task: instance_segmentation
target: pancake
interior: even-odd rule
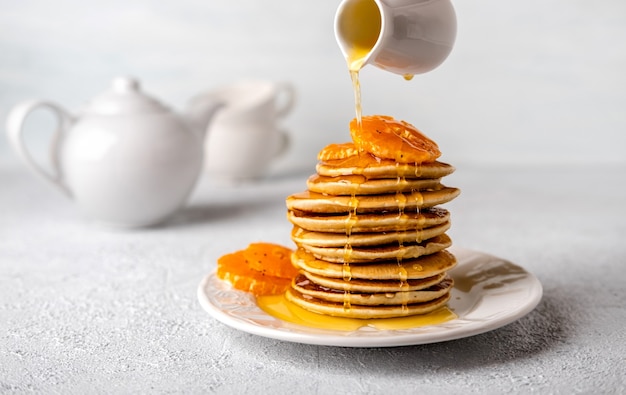
[[[427,302],[407,304],[370,306],[353,304],[347,305],[343,303],[331,302],[312,297],[308,295],[304,295],[290,287],[285,294],[286,298],[293,303],[307,310],[321,314],[341,317],[366,319],[387,318],[397,317],[429,313],[445,305],[448,301],[450,297],[449,292],[439,298]]]
[[[309,190],[286,197],[287,209],[318,213],[348,213],[352,211],[360,213],[393,211],[397,213],[401,211],[414,211],[418,209],[431,207],[451,201],[460,194],[460,189],[442,186],[441,189],[406,193],[353,196],[342,196],[326,195]]]
[[[352,247],[363,246],[368,246],[385,245],[393,243],[419,243],[425,240],[444,234],[450,227],[450,221],[446,223],[427,228],[415,229],[411,229],[404,231],[399,231],[368,233],[358,233],[351,231],[349,235],[345,233],[312,232],[295,226],[291,235],[293,241],[299,245],[305,245],[319,247],[343,247],[349,243]]]
[[[290,222],[299,227],[310,231],[319,232],[346,233],[348,224],[351,232],[391,232],[430,227],[443,224],[449,221],[450,215],[448,211],[442,208],[436,207],[417,210],[411,212],[406,209],[400,217],[397,212],[375,213],[363,213],[356,216],[345,214],[328,215],[321,213],[310,213],[294,210],[288,211],[287,217]]]
[[[358,263],[375,262],[383,260],[401,260],[418,258],[425,255],[429,255],[444,250],[452,245],[451,239],[445,234],[418,243],[403,244],[395,243],[383,245],[371,246],[352,247],[348,248],[344,246],[340,247],[319,247],[303,244],[298,246],[314,255],[316,258],[335,263]]]
[[[400,177],[380,179],[373,179],[369,180],[365,177],[360,175],[354,175],[331,177],[315,175],[308,178],[307,183],[308,190],[320,193],[334,195],[368,195],[377,194],[400,193],[440,188],[440,179],[408,179],[404,177]]]
[[[454,281],[450,278],[446,277],[441,281],[425,289],[410,291],[399,290],[386,292],[377,292],[371,293],[351,291],[346,291],[325,287],[310,281],[304,275],[300,275],[292,282],[292,288],[303,295],[328,302],[343,303],[348,303],[351,305],[365,305],[369,306],[386,305],[398,305],[420,303],[427,302],[441,297],[448,293],[452,287]],[[396,283],[397,290],[401,287],[401,283]]]
[[[335,263],[319,259],[302,248],[298,248],[292,255],[292,263],[297,267],[305,271],[321,276],[332,278],[342,278],[346,280],[360,279],[367,280],[386,280],[405,281],[413,279],[424,279],[437,275],[453,268],[456,264],[456,259],[453,254],[445,250],[413,259],[407,259],[378,262],[374,264],[365,264],[351,263],[347,265],[340,263]]]
[[[348,281],[338,278],[326,277],[317,275],[310,272],[302,271],[300,275],[304,276],[309,280],[321,286],[338,290],[354,292],[376,293],[387,292],[398,292],[399,289],[403,291],[414,291],[427,288],[441,282],[446,276],[445,272],[429,277],[422,279],[410,279],[405,281],[389,280],[370,280],[352,279]]]
[[[436,161],[427,163],[415,164],[401,164],[391,160],[379,159],[367,154],[363,154],[344,159],[323,161],[318,163],[316,167],[317,174],[322,176],[333,177],[349,175],[362,175],[369,179],[401,177],[431,179],[444,177],[453,173],[455,168],[448,164]]]

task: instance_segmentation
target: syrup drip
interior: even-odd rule
[[[351,272],[350,263],[352,252],[352,247],[350,243],[348,241],[344,247],[344,252],[342,270],[342,276],[345,281],[350,281],[352,278]]]
[[[408,294],[406,290],[408,286],[408,275],[407,271],[403,265],[403,257],[400,253],[397,258],[397,263],[399,270],[400,283],[399,285],[401,290],[400,294],[402,298],[401,306],[403,313],[408,312]],[[406,207],[407,199],[406,195],[398,191],[395,198],[398,208],[398,219],[402,218],[405,214],[404,211]],[[406,184],[406,178],[398,176],[397,181],[398,185]],[[400,250],[404,247],[403,239],[399,237],[398,240],[399,248]]]
[[[401,292],[402,298],[402,302],[401,307],[403,315],[404,314],[408,313],[408,293],[406,292]]]
[[[350,265],[352,253],[351,237],[352,229],[357,220],[357,210],[359,201],[355,193],[353,192],[350,199],[349,204],[349,210],[348,217],[346,221],[346,242],[344,248],[342,274],[343,279],[346,281],[350,281],[352,277],[351,274]]]
[[[423,195],[418,191],[412,191],[411,194],[411,196],[414,200],[418,211],[417,213],[419,216],[419,209],[423,204],[424,200],[423,199]]]
[[[395,199],[398,206],[398,218],[400,218],[404,216],[404,210],[406,206],[407,200],[407,199],[406,195],[401,192],[396,192],[396,194]],[[405,177],[398,177],[397,180],[397,184],[400,185],[405,185],[406,181]]]
[[[409,301],[408,298],[408,293],[407,289],[409,284],[408,283],[408,275],[407,271],[402,264],[402,260],[401,257],[398,263],[399,267],[399,273],[401,281],[400,282],[400,290],[401,288],[400,294],[402,298],[401,307],[404,314],[409,311],[407,306]]]
[[[416,212],[415,212],[417,220],[416,223],[416,242],[419,243],[423,240],[423,226],[426,220],[425,216],[420,212],[420,207],[423,202],[423,198],[422,194],[418,191],[413,189],[411,192],[411,196],[415,198],[415,208]]]
[[[421,213],[418,205],[417,212],[418,215],[417,220],[417,227],[422,229],[426,222],[426,216]]]
[[[353,192],[350,199],[349,203],[349,210],[348,217],[346,221],[346,234],[349,242],[353,227],[356,223],[357,219],[357,209],[359,204],[359,200],[357,197],[355,192]]]
[[[415,176],[416,178],[420,178],[422,175],[422,165],[423,164],[415,162]]]
[[[421,243],[423,240],[423,229],[416,229],[416,235],[415,239],[416,243]]]
[[[349,204],[350,209],[349,210],[348,217],[346,221],[346,243],[344,247],[344,251],[342,271],[342,276],[345,281],[350,281],[352,278],[350,265],[352,252],[351,237],[353,227],[357,220],[357,210],[359,201],[355,192],[353,192],[350,199]],[[344,291],[343,307],[345,311],[349,311],[351,307],[350,300],[350,295],[348,291]]]

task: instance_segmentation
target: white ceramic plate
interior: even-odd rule
[[[229,326],[252,334],[285,341],[309,344],[351,347],[391,347],[433,343],[468,337],[496,329],[519,319],[534,309],[542,297],[542,285],[536,277],[522,268],[508,261],[476,251],[455,248],[451,250],[456,256],[459,264],[449,273],[456,282],[448,306],[459,318],[442,324],[401,330],[382,330],[366,327],[351,332],[317,329],[288,323],[267,314],[256,305],[255,299],[251,294],[235,290],[227,283],[217,278],[215,273],[209,275],[199,284],[198,295],[202,307],[214,318]]]

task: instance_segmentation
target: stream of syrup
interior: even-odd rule
[[[372,0],[366,0],[353,2],[346,8],[345,13],[347,17],[342,20],[339,28],[342,32],[347,42],[351,43],[351,47],[347,50],[346,59],[353,86],[355,101],[355,105],[357,124],[361,126],[361,92],[359,78],[359,72],[364,65],[370,52],[374,47],[380,36],[382,24],[382,18],[377,4]]]

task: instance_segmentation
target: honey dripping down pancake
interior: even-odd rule
[[[319,152],[316,173],[308,177],[306,190],[286,197],[287,218],[294,226],[291,236],[297,248],[292,255],[293,264],[301,271],[285,294],[287,300],[305,310],[323,315],[351,319],[374,319],[426,315],[445,308],[453,282],[446,274],[457,262],[447,250],[453,243],[446,232],[450,227],[450,213],[439,206],[456,198],[460,190],[442,185],[442,179],[454,171],[453,167],[437,160],[442,155],[437,144],[409,123],[386,116],[363,116],[361,125],[354,119],[350,124],[351,142],[328,145]]]

